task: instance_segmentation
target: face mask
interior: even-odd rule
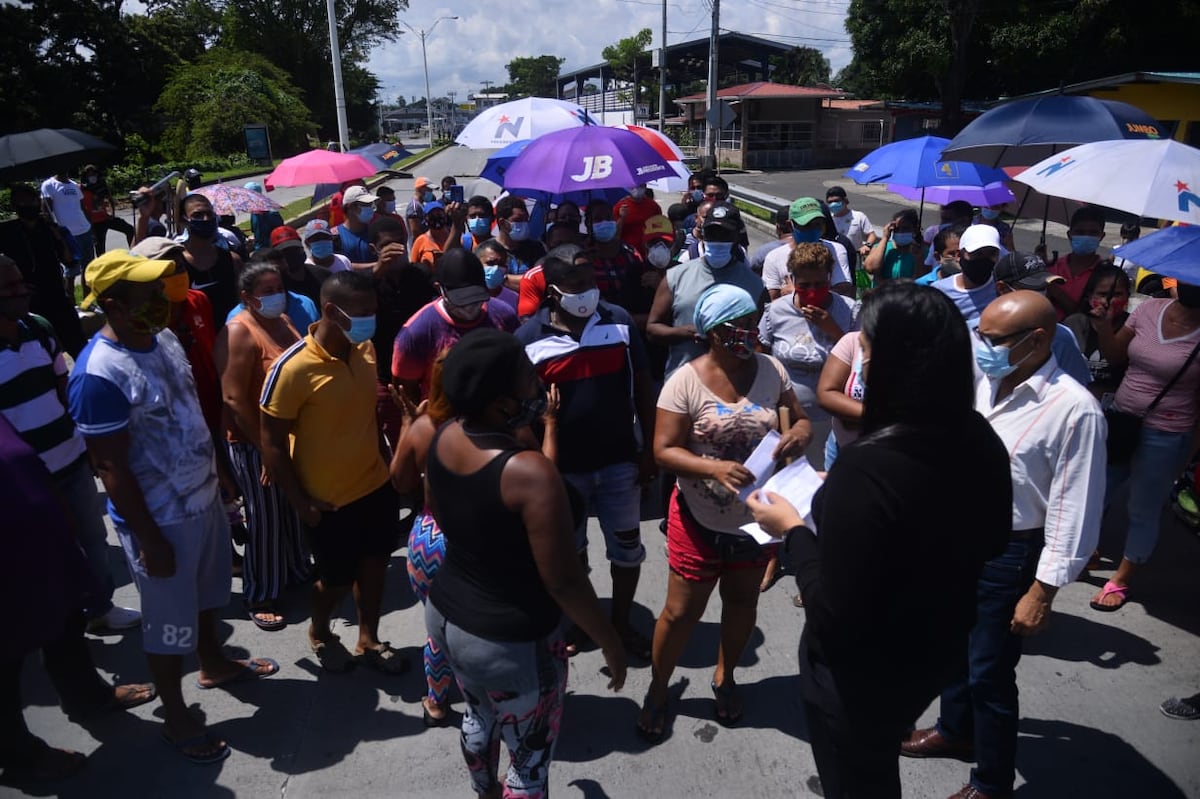
[[[435,193],[431,190],[425,190],[422,194],[422,202],[431,202],[435,200]]]
[[[831,213],[836,215],[843,211],[845,207],[845,203],[840,201],[834,201],[828,203],[828,207]]]
[[[150,298],[139,307],[130,311],[131,327],[135,333],[150,335],[156,335],[168,326],[170,315],[170,306],[165,295],[155,295]]]
[[[636,201],[642,200],[646,195],[646,189],[639,187],[631,189],[629,193],[631,198]]]
[[[394,214],[396,210],[396,201],[385,201],[384,205],[385,213]]]
[[[468,231],[477,238],[485,236],[490,232],[491,223],[489,218],[483,217],[476,217],[467,221]]]
[[[647,260],[654,266],[661,269],[669,266],[671,259],[671,249],[667,244],[659,242],[653,245],[649,248],[647,255]]]
[[[1099,245],[1100,237],[1094,236],[1072,235],[1070,241],[1072,252],[1077,255],[1091,255],[1095,253]]]
[[[705,259],[711,268],[720,269],[726,266],[730,263],[732,256],[733,242],[706,242],[705,251]]]
[[[286,311],[287,295],[282,292],[257,297],[260,306],[256,311],[262,316],[269,319],[274,319],[280,317]]]
[[[1128,304],[1128,298],[1124,297],[1113,297],[1108,303],[1108,307],[1113,309],[1115,313],[1119,314],[1124,312]],[[1097,295],[1092,297],[1090,301],[1091,308],[1098,311],[1105,309],[1105,299],[1101,296]]]
[[[573,316],[586,319],[591,317],[597,308],[600,297],[599,288],[593,288],[578,294],[570,294],[559,291],[559,304],[562,309]]]
[[[798,229],[793,228],[792,235],[794,242],[798,244],[805,243],[815,243],[820,240],[822,230],[806,228]]]
[[[185,272],[163,278],[164,293],[169,302],[182,302],[186,299],[190,283],[189,276]]]
[[[615,238],[617,225],[615,221],[598,221],[593,223],[593,234],[596,240],[600,242],[609,242]]]
[[[309,246],[311,254],[314,259],[321,260],[331,257],[334,253],[334,244],[332,240],[318,240],[311,242]]]
[[[985,220],[993,221],[999,218],[1001,212],[999,210],[988,208],[982,208],[979,215]]]
[[[892,239],[893,244],[898,247],[906,247],[912,245],[915,236],[910,232],[897,232],[893,234]]]
[[[500,288],[503,285],[507,271],[503,265],[484,265],[485,285],[490,289]]]
[[[15,207],[15,212],[19,219],[26,221],[36,221],[40,216],[40,208],[35,205],[19,205]]]
[[[523,241],[528,239],[530,233],[528,222],[510,222],[510,228],[509,237],[514,241]]]
[[[704,200],[704,195],[702,189],[695,189],[691,191],[691,198],[694,202],[699,203]]]
[[[357,220],[365,224],[370,223],[375,215],[375,209],[371,206],[365,206],[357,211]]]
[[[218,224],[216,219],[189,219],[187,223],[187,228],[190,236],[194,236],[201,239],[211,239],[216,236],[218,228]]]
[[[992,275],[995,264],[990,258],[982,257],[984,258],[977,257],[959,261],[963,275],[974,284],[981,285],[987,282]]]
[[[1183,306],[1191,309],[1200,308],[1200,287],[1182,283],[1179,283],[1176,288],[1178,302]]]
[[[483,312],[483,303],[473,303],[466,305],[456,305],[449,300],[444,291],[441,291],[445,309],[455,321],[466,323],[471,323],[479,319]]]
[[[1007,376],[1014,372],[1024,360],[1034,353],[1031,352],[1015,364],[1009,362],[1010,354],[1012,349],[1022,343],[1032,335],[1032,331],[1013,345],[993,345],[988,342],[977,340],[974,346],[974,353],[977,364],[984,375],[992,379],[999,379]]]
[[[507,420],[507,425],[514,430],[531,425],[537,419],[544,415],[548,405],[547,398],[542,392],[538,396],[520,400],[517,414]]]
[[[350,321],[349,331],[339,327],[352,345],[360,344],[372,338],[376,328],[376,319],[374,315],[359,317],[351,316],[339,307],[333,306]]]
[[[746,360],[754,356],[753,343],[757,332],[752,329],[734,327],[730,325],[725,325],[725,330],[730,334],[728,338],[722,338],[722,344],[726,350],[739,359]]]
[[[443,216],[440,215],[436,216],[432,216],[427,218],[428,227],[432,230],[439,230],[444,229],[447,225],[447,219]]]
[[[823,307],[828,300],[831,294],[831,289],[827,286],[825,287],[806,289],[795,289],[796,298],[801,306]]]
[[[958,273],[962,271],[959,260],[951,256],[943,256],[939,263],[940,272],[943,276],[947,276]]]
[[[32,292],[24,293],[26,294],[4,297],[0,297],[0,316],[13,321],[24,318],[29,312],[32,299]]]

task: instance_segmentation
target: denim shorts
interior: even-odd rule
[[[617,463],[589,472],[564,474],[562,478],[581,494],[589,512],[597,516],[606,541],[606,557],[611,563],[630,567],[639,565],[645,560],[646,552],[640,538],[640,522],[641,488],[638,483],[638,465],[631,463]],[[584,552],[587,547],[587,518],[585,514],[576,528],[577,551]]]

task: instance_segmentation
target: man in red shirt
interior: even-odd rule
[[[616,203],[612,210],[620,227],[619,235],[622,242],[635,249],[641,256],[645,256],[644,227],[646,220],[654,216],[662,215],[662,210],[658,203],[646,194],[645,184],[637,186],[630,190],[630,194]]]
[[[1088,206],[1078,209],[1072,214],[1068,230],[1071,252],[1057,259],[1049,268],[1050,272],[1063,278],[1064,282],[1048,287],[1047,296],[1055,306],[1060,321],[1067,316],[1081,310],[1079,306],[1085,288],[1101,259],[1096,250],[1104,236],[1104,214],[1100,209]]]

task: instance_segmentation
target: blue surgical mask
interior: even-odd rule
[[[390,214],[394,214],[396,210],[396,201],[385,201],[384,205],[384,209],[386,213]]]
[[[1100,240],[1099,236],[1071,235],[1070,241],[1072,252],[1077,255],[1092,255],[1097,251]]]
[[[490,289],[498,288],[503,285],[507,271],[503,265],[484,265],[485,285]]]
[[[830,202],[828,204],[829,211],[833,214],[837,214],[844,210],[845,206],[845,202],[841,201],[836,201]]]
[[[287,303],[287,296],[285,292],[276,293],[257,297],[260,306],[257,311],[262,316],[269,319],[274,319],[279,317],[285,312]]]
[[[422,200],[424,203],[433,202],[435,199],[435,193],[431,190],[425,190],[422,195]]]
[[[616,235],[617,223],[610,220],[608,221],[598,221],[593,223],[593,234],[596,240],[600,242],[608,242],[614,239]]]
[[[706,242],[705,249],[705,259],[711,268],[718,269],[723,268],[729,264],[732,258],[733,242]]]
[[[528,239],[530,232],[528,222],[510,222],[510,226],[509,237],[514,241],[523,241]]]
[[[911,245],[914,240],[914,235],[910,232],[897,232],[893,234],[892,239],[893,244],[898,247],[906,247]]]
[[[468,231],[477,238],[485,236],[490,232],[491,222],[489,218],[485,217],[478,217],[467,220]]]
[[[339,307],[335,306],[340,313],[350,321],[350,329],[346,330],[339,327],[351,344],[356,345],[369,340],[373,337],[376,329],[376,319],[375,315],[359,317],[351,316]]]
[[[358,211],[357,216],[358,220],[363,223],[366,224],[371,222],[375,214],[375,210],[373,206],[365,206]]]
[[[309,246],[311,254],[314,259],[322,260],[334,255],[334,244],[332,240],[325,239],[310,242]]]
[[[974,346],[974,353],[977,364],[984,375],[992,379],[1000,379],[1013,373],[1023,361],[1032,355],[1032,351],[1016,363],[1010,363],[1010,356],[1012,348],[1024,342],[1033,332],[1033,330],[1013,345],[993,345],[987,341],[977,340]]]
[[[692,200],[698,203],[703,201],[704,197],[704,192],[700,189],[693,189],[691,192],[691,196]]]
[[[796,244],[807,243],[815,243],[819,241],[821,237],[821,229],[815,229],[805,228],[797,229],[793,228],[792,233],[793,240]]]
[[[988,208],[982,208],[980,211],[980,215],[983,219],[991,221],[999,218],[1001,212],[999,210]]]

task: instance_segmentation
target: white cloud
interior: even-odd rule
[[[436,97],[455,91],[460,102],[469,94],[484,91],[483,80],[501,84],[509,79],[505,65],[516,56],[554,55],[565,58],[563,69],[568,71],[600,63],[602,49],[648,26],[654,33],[653,47],[659,46],[662,8],[659,0],[514,0],[500,4],[461,4],[433,5],[414,2],[401,18],[417,29],[428,29],[439,16],[458,15],[458,20],[443,19],[426,39],[431,93]],[[721,9],[721,28],[821,50],[830,61],[834,73],[850,62],[852,51],[843,24],[849,0],[726,0]],[[379,78],[385,99],[424,97],[425,91],[420,38],[402,27],[404,35],[373,51],[367,67]],[[707,37],[712,15],[706,0],[668,0],[668,44]]]

